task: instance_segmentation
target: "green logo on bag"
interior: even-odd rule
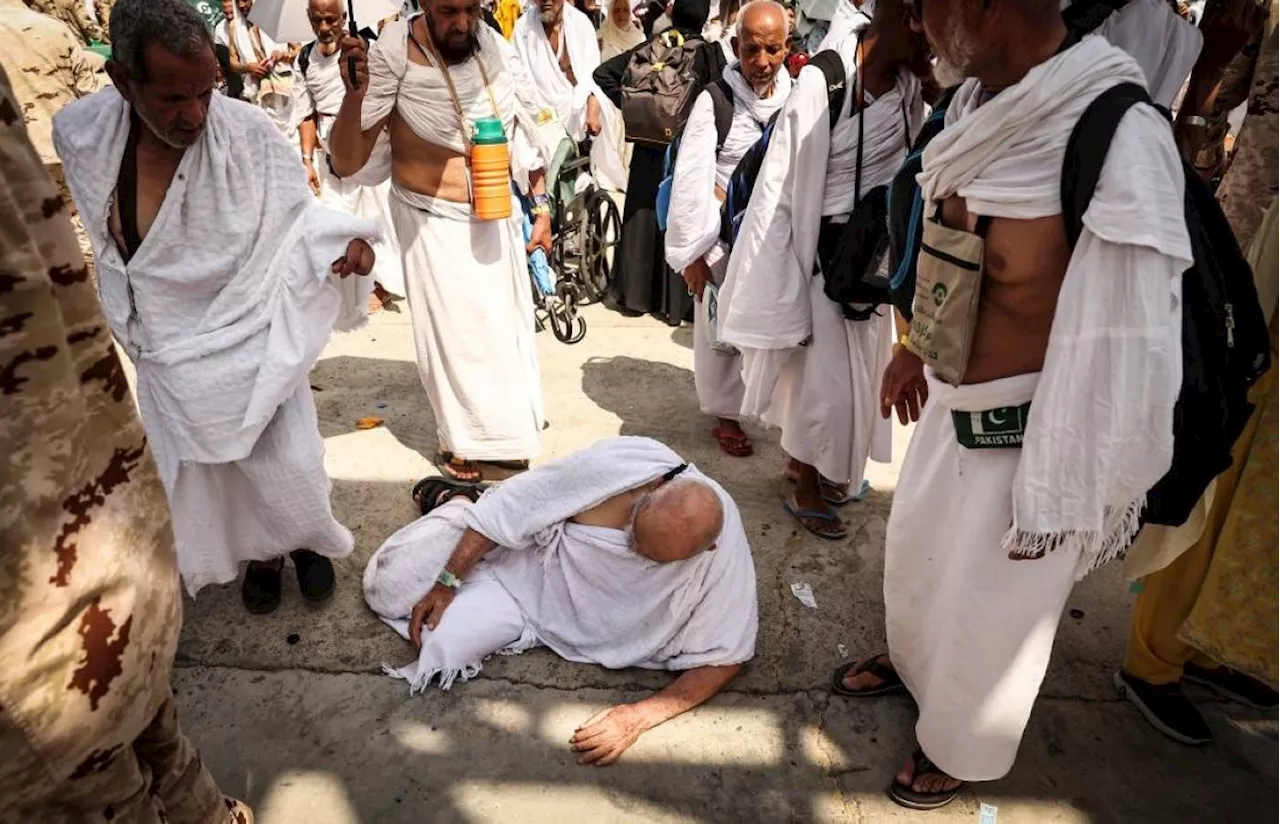
[[[941,306],[947,295],[947,287],[941,283],[936,283],[933,287],[933,295],[935,306]]]

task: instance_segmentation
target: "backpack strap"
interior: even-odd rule
[[[813,56],[807,65],[817,65],[824,75],[828,93],[829,125],[830,129],[834,129],[842,111],[846,94],[847,78],[843,60],[835,50],[827,49]]]
[[[311,58],[312,53],[317,42],[313,41],[303,47],[297,58],[300,71],[303,78],[305,81]]]
[[[1093,33],[1113,14],[1127,5],[1130,0],[1075,0],[1068,7],[1062,10],[1061,16],[1070,36],[1077,41],[1084,36]]]
[[[722,77],[712,83],[708,84],[706,89],[712,101],[717,139],[716,146],[717,155],[723,147],[731,128],[734,111],[734,97],[732,89],[728,82]]]
[[[1082,230],[1082,219],[1088,208],[1099,180],[1115,132],[1121,120],[1130,108],[1137,104],[1154,105],[1144,87],[1135,83],[1121,83],[1103,92],[1086,109],[1076,124],[1069,138],[1064,156],[1060,188],[1062,211],[1069,246],[1073,248]]]

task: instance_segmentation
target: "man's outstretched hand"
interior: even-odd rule
[[[618,759],[649,727],[637,705],[623,704],[609,708],[594,716],[578,728],[570,740],[571,748],[580,755],[577,760],[580,765],[608,766],[614,764]]]
[[[345,256],[335,261],[332,265],[332,272],[345,278],[354,273],[362,276],[367,275],[371,272],[375,259],[374,250],[363,240],[358,238],[350,241]]]
[[[428,592],[412,609],[409,627],[410,639],[416,649],[420,649],[422,645],[422,633],[424,626],[429,631],[434,631],[438,625],[444,612],[454,599],[455,593],[452,589],[436,583]]]

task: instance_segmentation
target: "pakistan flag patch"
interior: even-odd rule
[[[998,448],[1017,448],[1022,446],[1030,407],[1029,403],[1019,406],[1009,406],[978,412],[951,411],[959,445],[973,449]]]

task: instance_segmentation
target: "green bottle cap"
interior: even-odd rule
[[[486,118],[474,121],[473,143],[482,145],[507,143],[506,136],[502,122],[495,118]]]

